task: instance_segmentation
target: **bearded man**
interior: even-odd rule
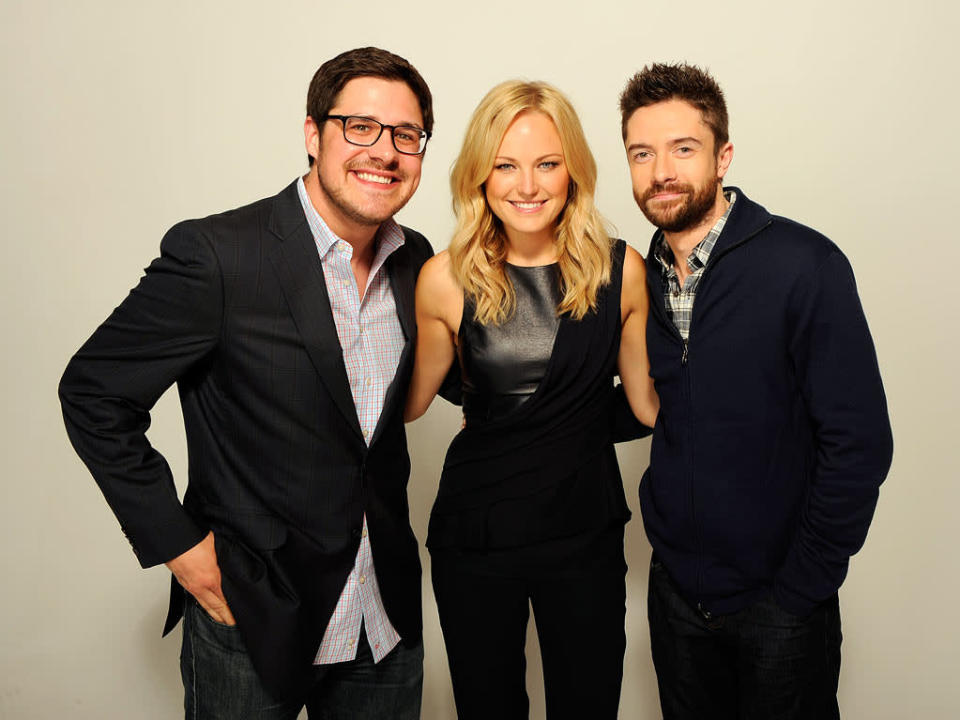
[[[841,636],[838,593],[852,555],[862,547],[892,455],[891,430],[875,352],[848,261],[837,246],[821,234],[788,219],[772,215],[738,188],[722,186],[733,156],[724,97],[714,78],[694,66],[653,64],[631,78],[621,96],[622,130],[636,201],[656,230],[647,257],[647,281],[651,299],[647,333],[651,370],[661,407],[653,434],[650,466],[640,484],[640,507],[652,547],[648,607],[652,650],[665,720],[714,718],[735,719],[836,718]]]

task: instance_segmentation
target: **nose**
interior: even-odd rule
[[[658,153],[654,161],[654,180],[661,185],[676,179],[675,163],[671,153]]]
[[[385,127],[377,141],[372,146],[368,146],[368,152],[370,156],[378,158],[386,162],[390,162],[396,158],[398,154],[393,144],[392,133],[391,129]]]
[[[536,195],[539,189],[536,180],[533,168],[520,169],[518,180],[518,192],[525,197],[531,197]]]

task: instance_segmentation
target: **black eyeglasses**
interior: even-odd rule
[[[379,140],[384,129],[389,129],[393,146],[400,153],[410,155],[419,155],[423,153],[431,133],[412,125],[390,125],[381,123],[373,119],[361,116],[331,115],[325,117],[329,120],[333,119],[341,121],[344,139],[349,143],[360,146],[372,146]]]

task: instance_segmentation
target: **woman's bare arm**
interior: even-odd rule
[[[659,408],[659,400],[653,386],[646,343],[646,325],[649,303],[646,281],[646,269],[642,257],[633,249],[628,246],[625,255],[621,296],[621,314],[622,322],[621,341],[618,359],[619,374],[631,409],[636,417],[645,425],[653,428]]]
[[[452,274],[448,252],[443,251],[426,262],[421,269],[416,288],[416,305],[417,339],[414,369],[405,407],[404,420],[409,423],[425,413],[441,386],[455,358],[455,342],[463,309],[463,294]]]

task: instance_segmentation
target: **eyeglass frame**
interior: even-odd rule
[[[340,120],[344,140],[350,144],[361,147],[372,147],[378,142],[382,135],[384,129],[389,129],[391,142],[395,150],[402,154],[410,156],[421,156],[425,151],[427,143],[432,136],[431,132],[415,125],[406,124],[394,125],[386,124],[366,116],[329,114],[324,117],[328,120]],[[355,142],[347,137],[347,123],[348,119],[360,119],[378,125],[380,129],[375,139],[367,144]],[[418,131],[423,139],[423,147],[417,152],[409,152],[401,149],[396,145],[395,132],[397,128],[408,128]]]

